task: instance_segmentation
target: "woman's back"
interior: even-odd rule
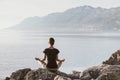
[[[58,68],[57,61],[56,63],[57,56],[59,52],[59,50],[55,48],[51,49],[49,48],[47,48],[43,51],[44,53],[47,57],[47,66],[45,67],[50,68]]]

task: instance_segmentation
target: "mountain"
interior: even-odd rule
[[[120,31],[120,7],[107,9],[98,7],[96,8],[89,6],[82,6],[78,7],[66,10],[66,11],[59,13],[55,13],[49,14],[43,17],[37,17],[39,16],[31,17],[27,18],[22,21],[21,23],[16,25],[11,28],[11,29],[22,30],[33,30],[48,31],[61,32],[59,31],[67,32],[65,31],[72,32],[102,32],[107,31],[109,32],[118,31],[116,32]]]

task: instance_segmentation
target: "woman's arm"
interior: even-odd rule
[[[44,53],[43,59],[38,58],[34,58],[37,60],[41,62],[44,62],[46,59],[46,55]]]
[[[44,54],[43,59],[40,60],[44,61],[46,60],[46,54]]]

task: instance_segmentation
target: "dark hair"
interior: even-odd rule
[[[51,37],[50,39],[49,37],[49,41],[50,45],[54,45],[55,40],[53,40],[55,39]]]

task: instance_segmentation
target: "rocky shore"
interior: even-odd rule
[[[30,68],[22,69],[16,71],[11,74],[10,77],[6,77],[6,79],[4,80],[120,80],[120,50],[117,50],[116,52],[112,54],[108,60],[102,62],[102,64],[99,64],[101,65],[91,67],[81,72],[77,71],[79,72],[74,71],[70,74],[65,73],[58,71],[55,73],[51,72],[46,69],[44,69],[40,68],[35,70],[31,70]]]

